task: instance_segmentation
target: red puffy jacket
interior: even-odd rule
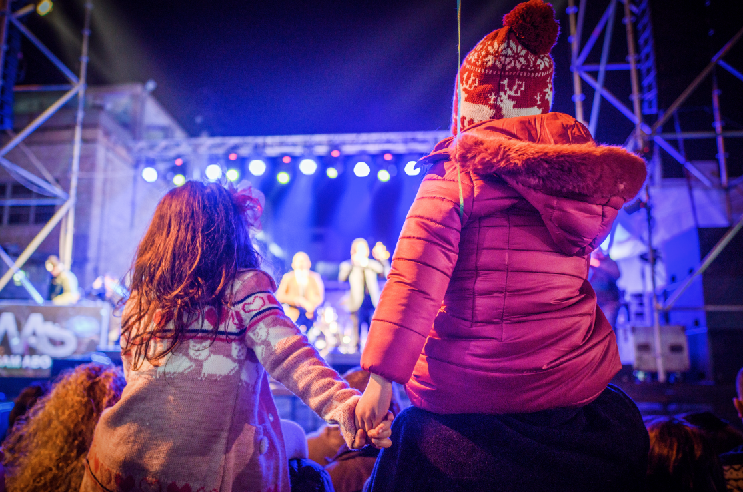
[[[392,262],[392,268],[375,313],[362,359],[362,368],[405,385],[412,404],[437,413],[513,413],[582,405],[596,399],[621,366],[613,330],[597,306],[595,294],[587,280],[589,255],[608,234],[619,209],[640,190],[646,176],[645,161],[621,148],[595,145],[587,129],[568,114],[548,114],[487,121],[470,127],[458,141],[451,138],[440,142],[424,162],[432,165],[407,216]],[[464,215],[460,218],[459,172],[461,179]]]

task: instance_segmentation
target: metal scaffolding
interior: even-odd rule
[[[649,140],[669,155],[707,187],[722,190],[725,196],[727,221],[731,228],[693,272],[664,303],[659,302],[656,284],[655,260],[652,239],[652,219],[650,213],[652,202],[648,206],[648,260],[651,266],[652,293],[655,354],[659,381],[664,382],[666,378],[661,351],[659,313],[673,310],[677,300],[696,278],[701,275],[743,226],[743,216],[734,220],[730,194],[743,184],[743,177],[729,179],[725,151],[725,138],[743,138],[742,131],[723,131],[715,67],[720,66],[743,82],[743,74],[722,59],[743,35],[743,27],[715,54],[705,68],[661,115],[658,106],[654,48],[651,17],[648,0],[610,0],[602,16],[585,42],[581,45],[587,0],[580,0],[577,8],[574,0],[569,0],[570,31],[572,50],[572,65],[576,118],[585,123],[581,80],[595,90],[588,130],[595,135],[601,99],[605,99],[636,126],[625,146],[631,151],[641,150]],[[663,133],[663,127],[706,78],[711,75],[713,79],[712,101],[714,124],[714,132],[681,132],[677,125],[675,132]],[[716,160],[719,167],[719,180],[709,178],[686,159],[683,149],[684,140],[714,138],[717,144]],[[610,63],[608,59],[613,33],[613,25],[618,1],[623,2],[623,20],[626,29],[627,63]],[[628,107],[603,84],[606,70],[626,71],[630,76],[632,109]],[[604,36],[599,65],[587,64],[586,59],[603,32]],[[708,311],[742,311],[743,306],[720,306],[704,305],[693,309]],[[645,117],[657,117],[652,125],[645,122]],[[673,147],[669,139],[676,139],[680,148]],[[649,196],[649,185],[645,192]],[[599,72],[594,79],[593,72]]]
[[[4,288],[13,276],[25,263],[42,242],[61,221],[62,225],[60,237],[60,259],[69,267],[72,263],[72,251],[74,232],[75,205],[77,197],[77,186],[79,171],[87,71],[91,13],[93,6],[91,2],[85,3],[85,17],[84,21],[80,72],[78,77],[60,61],[19,19],[35,10],[35,5],[28,5],[13,12],[11,0],[0,0],[0,7],[2,18],[0,22],[0,38],[2,42],[0,53],[0,71],[3,67],[2,58],[6,52],[8,26],[12,24],[68,79],[71,85],[65,94],[32,121],[0,149],[0,165],[18,182],[28,188],[50,198],[14,199],[11,204],[6,200],[0,200],[1,205],[31,205],[62,204],[49,221],[38,233],[14,262],[0,246],[0,256],[10,269],[0,278],[0,291]],[[76,123],[74,133],[69,190],[65,191],[53,178],[38,159],[29,158],[43,177],[40,177],[5,158],[11,150],[17,147],[29,156],[33,156],[23,143],[25,139],[75,96],[78,97]],[[42,303],[43,299],[32,285],[23,277],[20,281],[36,302]]]

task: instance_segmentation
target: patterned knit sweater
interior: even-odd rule
[[[350,444],[355,433],[354,413],[358,392],[350,388],[324,361],[297,328],[283,313],[273,294],[276,285],[264,272],[253,270],[239,273],[234,285],[235,307],[223,315],[216,340],[212,344],[210,331],[216,322],[216,310],[208,309],[204,320],[191,326],[187,339],[155,366],[146,362],[136,370],[132,370],[132,354],[122,353],[127,384],[120,401],[101,415],[88,456],[86,471],[81,490],[189,492],[204,491],[290,491],[288,467],[279,418],[270,390],[266,372],[286,386],[324,419],[340,424],[345,439]]]

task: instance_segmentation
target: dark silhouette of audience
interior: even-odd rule
[[[647,423],[650,440],[646,486],[646,492],[723,492],[727,491],[722,468],[713,447],[701,431],[688,423],[674,417],[658,417]]]

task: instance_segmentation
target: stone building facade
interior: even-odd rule
[[[72,271],[78,276],[81,290],[88,289],[96,277],[107,274],[120,278],[127,272],[138,242],[147,227],[157,202],[172,185],[162,179],[150,184],[141,178],[141,170],[145,164],[135,154],[136,142],[141,139],[147,140],[187,136],[184,131],[142,84],[88,87],[83,127],[77,200],[75,206]],[[73,99],[6,156],[12,162],[37,175],[41,175],[32,161],[39,160],[65,191],[69,191],[77,101]],[[41,230],[62,203],[55,205],[12,205],[2,202],[11,199],[47,198],[36,190],[31,190],[19,182],[4,168],[0,166],[0,244],[14,260]],[[61,227],[57,225],[24,265],[23,271],[42,296],[46,297],[50,279],[43,262],[51,254],[59,255]],[[16,92],[14,128],[17,132],[55,101],[60,92]],[[19,282],[11,281],[0,293],[0,299],[30,299],[29,295]],[[0,263],[0,276],[7,271],[6,263]],[[4,136],[3,144],[11,137]]]

